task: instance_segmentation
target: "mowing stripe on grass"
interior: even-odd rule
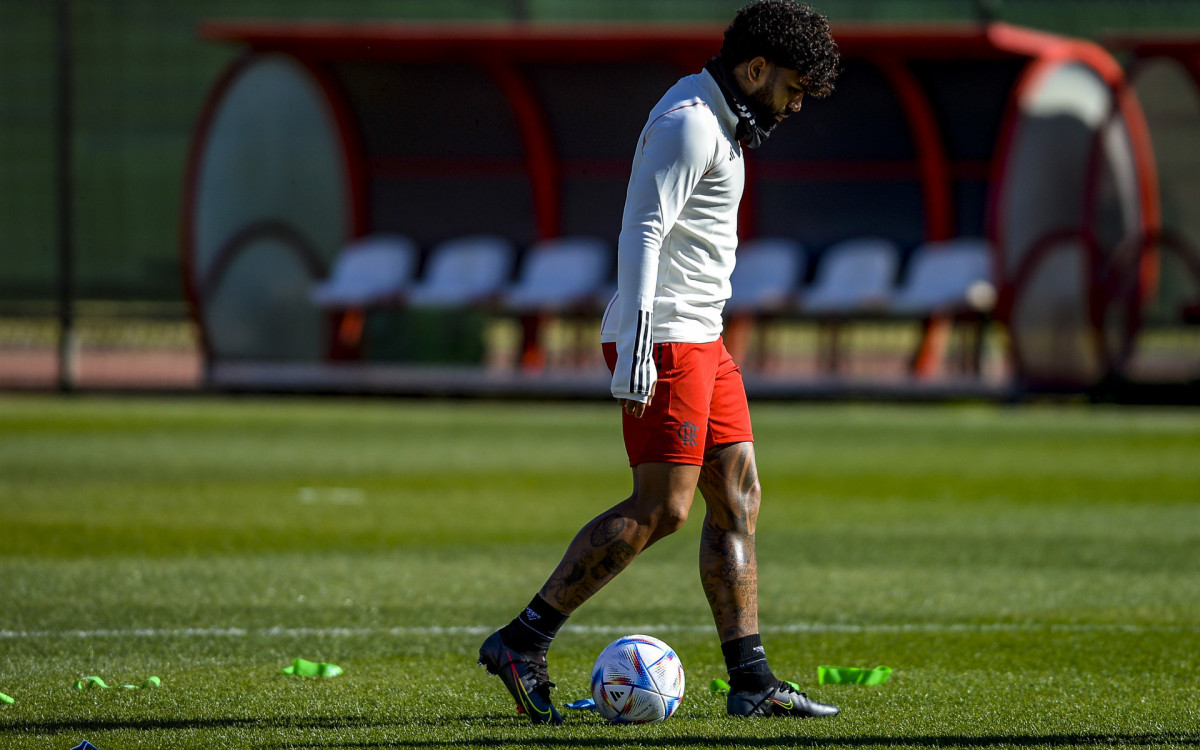
[[[496,628],[489,626],[426,626],[421,627],[365,628],[285,628],[281,627],[252,629],[234,627],[220,628],[171,628],[18,631],[0,630],[0,639],[60,639],[125,638],[138,639],[212,637],[244,638],[249,637],[353,637],[386,636],[408,637],[460,635],[480,636],[490,633]],[[883,624],[797,623],[762,627],[764,633],[976,633],[1000,632],[1023,633],[1045,632],[1050,633],[1191,633],[1200,632],[1200,625],[1169,625],[1112,623],[1102,624],[990,623],[908,623]],[[566,625],[564,631],[605,635],[620,635],[635,632],[703,633],[713,629],[708,625],[643,625],[632,626],[594,626]]]

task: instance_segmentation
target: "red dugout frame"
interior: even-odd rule
[[[1137,103],[1125,83],[1123,71],[1109,53],[1094,43],[998,23],[974,25],[842,26],[833,30],[844,58],[876,69],[886,82],[903,114],[914,159],[910,162],[855,163],[851,169],[827,165],[824,171],[832,179],[916,179],[921,197],[920,240],[942,240],[961,232],[962,225],[978,226],[999,249],[1009,223],[1021,218],[1005,215],[1003,193],[1020,96],[1053,66],[1069,62],[1090,68],[1115,92],[1114,104],[1129,128],[1139,189],[1139,225],[1144,234],[1154,232],[1159,219],[1152,152]],[[696,71],[719,47],[723,27],[711,25],[436,24],[384,22],[260,21],[208,21],[199,30],[203,40],[241,45],[247,52],[217,83],[200,118],[192,145],[183,210],[183,248],[188,294],[198,321],[203,300],[196,287],[192,247],[196,165],[206,146],[211,115],[226,88],[249,58],[278,53],[297,59],[319,81],[341,130],[352,189],[353,234],[372,231],[372,210],[362,183],[372,157],[364,151],[345,91],[328,71],[335,64],[453,63],[474,65],[488,76],[507,102],[523,148],[522,167],[529,180],[535,240],[552,237],[563,231],[563,178],[570,169],[554,147],[554,131],[547,107],[525,72],[530,65],[626,60],[657,61],[674,67],[682,75]],[[984,123],[1000,135],[982,160],[952,154],[946,115],[913,65],[952,66],[966,61],[1006,61],[1020,69],[1009,90],[995,92],[1007,102],[1001,122]],[[792,172],[820,180],[821,164],[748,160],[748,184],[742,207],[742,236],[755,236],[762,221],[757,175],[784,180]],[[918,375],[936,371],[946,323],[934,321],[916,364]],[[987,182],[983,217],[966,218],[956,193],[965,181]],[[999,256],[994,265],[1001,301],[1010,304],[1020,280]],[[431,172],[459,168],[433,159],[420,165]],[[598,163],[591,167],[612,173],[621,171],[616,164]],[[496,166],[510,169],[502,159]]]

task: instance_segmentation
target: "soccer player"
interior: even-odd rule
[[[840,57],[825,18],[805,4],[789,0],[760,0],[742,7],[726,31],[720,52],[702,71],[679,80],[653,108],[636,146],[618,245],[618,290],[605,315],[601,331],[605,358],[613,374],[611,391],[623,409],[623,436],[633,474],[633,494],[584,525],[527,609],[482,644],[478,661],[502,681],[531,722],[558,724],[562,718],[550,700],[546,653],[557,631],[569,616],[649,546],[683,526],[698,487],[707,505],[701,533],[700,572],[730,676],[729,715],[818,717],[836,714],[837,708],[814,701],[773,675],[759,634],[755,534],[760,495],[750,419],[741,374],[722,343],[722,308],[729,295],[737,238],[737,214],[744,183],[743,147],[757,148],[783,120],[799,111],[804,96],[823,97],[831,92]]]

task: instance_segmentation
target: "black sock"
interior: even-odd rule
[[[569,616],[549,605],[540,595],[536,595],[523,612],[500,631],[501,637],[508,646],[519,653],[534,654],[545,654],[558,631]]]
[[[747,692],[756,693],[765,690],[778,682],[768,664],[760,635],[756,633],[724,642],[721,647],[730,678],[730,689],[734,692]]]

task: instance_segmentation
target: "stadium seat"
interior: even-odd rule
[[[827,249],[819,260],[813,282],[799,297],[798,306],[802,313],[818,316],[851,316],[882,311],[890,299],[899,261],[899,249],[895,243],[885,238],[858,238],[840,242]]]
[[[731,296],[725,306],[726,325],[723,336],[728,349],[736,361],[745,365],[751,364],[748,357],[755,331],[759,328],[757,353],[753,363],[758,370],[767,369],[769,348],[765,343],[765,326],[759,326],[770,318],[789,312],[795,286],[803,276],[807,259],[801,243],[783,238],[760,238],[741,243],[737,249],[735,266],[731,276]]]
[[[842,359],[841,347],[842,327],[857,318],[881,314],[890,298],[899,264],[899,247],[886,238],[866,237],[842,241],[826,249],[818,261],[813,283],[799,294],[796,307],[800,314],[819,320],[818,337],[818,369],[831,373],[841,369]]]
[[[729,315],[776,313],[784,312],[788,308],[796,283],[803,276],[806,265],[806,257],[802,245],[796,241],[780,238],[762,238],[742,243],[737,250],[735,267],[731,276],[731,295],[724,308]]]
[[[920,320],[923,327],[922,338],[912,359],[912,374],[926,378],[938,373],[949,346],[952,331],[957,328],[961,333],[959,368],[962,372],[978,374],[982,356],[984,335],[989,317],[996,302],[996,291],[992,282],[990,250],[986,241],[978,238],[958,238],[952,240],[929,242],[917,247],[910,259],[905,281],[896,290],[887,308],[891,316]]]
[[[596,293],[608,276],[613,260],[613,254],[608,244],[598,238],[580,237],[567,237],[547,240],[535,244],[528,250],[520,267],[518,280],[502,292],[500,302],[502,309],[512,312],[561,312],[585,303],[590,305]]]
[[[324,309],[360,308],[399,300],[412,282],[418,259],[418,248],[410,238],[391,235],[376,235],[358,239],[347,245],[337,258],[328,278],[313,285],[310,296],[313,303]]]
[[[481,303],[497,295],[509,279],[515,255],[515,249],[509,241],[501,237],[488,235],[473,235],[444,241],[433,248],[428,256],[426,271],[407,296],[409,306],[421,308],[445,308],[467,306]]]
[[[522,328],[520,363],[525,370],[540,370],[546,365],[547,355],[542,341],[545,324],[552,316],[571,314],[577,317],[596,313],[596,297],[609,277],[614,257],[611,247],[601,239],[588,237],[562,237],[542,241],[529,248],[521,264],[517,281],[502,293],[500,299],[500,310],[519,316]],[[581,360],[582,342],[577,342],[571,353],[573,359]]]
[[[906,281],[897,289],[888,306],[889,312],[900,316],[923,317],[937,313],[988,312],[996,300],[992,283],[990,251],[985,240],[972,238],[960,238],[954,240],[926,243],[916,248],[911,258]]]

